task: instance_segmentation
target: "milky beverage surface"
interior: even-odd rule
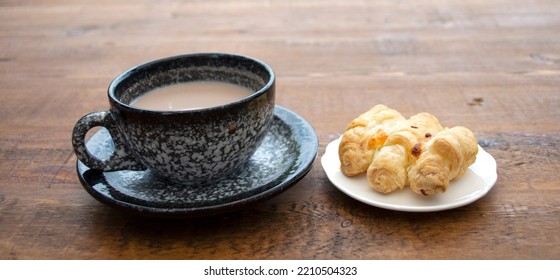
[[[211,81],[195,81],[175,84],[156,88],[143,94],[132,101],[130,105],[137,108],[162,111],[193,109],[199,109],[223,105],[240,100],[253,93],[253,91],[245,87],[230,83]]]

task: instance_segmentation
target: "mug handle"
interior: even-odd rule
[[[108,111],[103,111],[90,113],[82,117],[75,125],[72,136],[72,142],[75,153],[80,161],[90,168],[95,170],[106,171],[131,170],[146,170],[145,166],[134,158],[126,145],[124,137],[117,128],[116,118],[116,112],[110,110]],[[104,160],[98,158],[94,155],[90,153],[85,144],[85,137],[88,131],[97,126],[105,127],[108,130],[115,145],[115,149],[108,159]]]

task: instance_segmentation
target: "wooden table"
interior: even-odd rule
[[[560,259],[560,2],[552,0],[532,1],[392,1],[256,1],[43,1],[39,3],[10,0],[0,2],[0,259]],[[76,159],[69,139],[76,119],[89,112],[107,109],[106,87],[113,78],[130,67],[152,59],[184,53],[213,51],[245,54],[268,62],[277,73],[277,104],[296,112],[314,126],[319,140],[319,154],[310,173],[289,190],[247,209],[210,218],[187,220],[148,219],[119,212],[98,202],[84,191],[76,175]],[[366,205],[343,194],[329,182],[319,162],[327,144],[341,135],[348,122],[360,113],[381,102],[408,116],[424,111],[431,112],[446,126],[464,125],[474,130],[481,146],[497,160],[498,179],[494,188],[484,197],[470,205],[447,211],[428,213],[397,212]]]

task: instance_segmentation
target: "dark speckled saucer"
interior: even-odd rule
[[[78,160],[77,171],[83,186],[92,196],[101,202],[119,209],[146,216],[176,218],[185,218],[212,215],[241,209],[256,202],[269,198],[289,188],[304,176],[311,168],[317,154],[318,146],[318,139],[311,125],[295,113],[276,105],[272,124],[263,142],[248,162],[232,175],[214,184],[187,187],[159,179],[149,171],[126,171],[104,172],[91,170]],[[101,156],[110,154],[113,144],[107,131],[103,129],[93,135],[87,142],[87,147],[92,153]]]

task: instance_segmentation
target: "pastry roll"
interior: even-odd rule
[[[361,173],[366,172],[376,151],[380,149],[384,144],[388,137],[395,129],[399,123],[406,120],[399,112],[384,105],[376,105],[368,111],[360,115],[350,123],[342,137],[339,147],[339,156],[341,163],[341,171],[347,176],[354,176]]]
[[[445,192],[449,185],[450,180],[464,175],[470,165],[475,162],[478,151],[478,146],[476,137],[470,130],[464,127],[459,126],[449,129],[445,129],[436,135],[429,141],[425,143],[419,142],[414,146],[419,157],[409,170],[408,177],[413,192],[427,196]]]
[[[367,179],[371,187],[375,190],[382,193],[390,193],[399,190],[408,185],[408,177],[407,170],[416,160],[414,146],[419,142],[426,142],[443,129],[436,117],[428,113],[419,113],[402,123],[387,139],[384,145],[373,157],[371,164],[367,170]]]

